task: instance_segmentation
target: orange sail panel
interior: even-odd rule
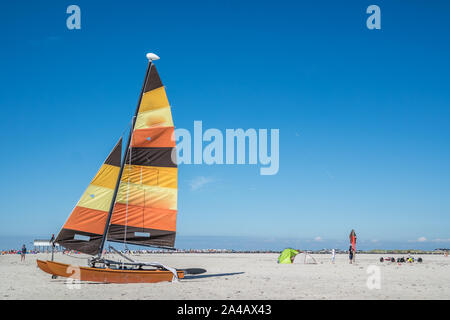
[[[91,255],[97,254],[100,246],[113,196],[115,186],[117,182],[121,163],[121,159],[122,139],[120,139],[87,188],[61,230],[56,239],[57,243],[66,248],[79,251]]]
[[[111,241],[142,245],[162,247],[173,247],[175,242],[177,207],[177,170],[173,121],[170,107],[163,84],[153,63],[148,73],[131,138],[130,146],[127,153],[108,233],[107,239]]]

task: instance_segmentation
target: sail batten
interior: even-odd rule
[[[108,211],[112,201],[115,184],[119,177],[119,173],[121,161],[122,137],[115,146],[83,194],[56,238],[55,242],[68,249],[75,250],[92,255],[97,253],[99,249],[108,215]]]
[[[120,182],[115,199],[114,208],[111,215],[107,237],[108,241],[128,243],[137,245],[163,247],[173,247],[175,242],[177,210],[177,167],[175,153],[176,147],[174,137],[174,128],[170,105],[166,96],[166,92],[155,66],[151,62],[144,84],[130,138],[130,144],[125,156]]]

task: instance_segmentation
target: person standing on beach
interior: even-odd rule
[[[354,250],[352,246],[353,245],[350,245],[349,250],[349,263],[352,264],[354,257]]]
[[[349,236],[350,243],[353,250],[353,255],[352,253],[353,261],[354,262],[355,262],[356,250],[356,238],[357,240],[356,234],[353,228]]]
[[[25,257],[27,250],[25,244],[23,244],[23,246],[21,250],[21,262],[24,261],[25,261]]]
[[[331,257],[332,261],[333,265],[335,262],[335,257],[336,253],[335,249],[332,249],[332,253],[331,251],[332,255],[332,259]]]
[[[51,261],[54,261],[54,257],[55,241],[55,237],[53,233],[52,236],[50,240],[50,243],[52,247],[52,256]]]

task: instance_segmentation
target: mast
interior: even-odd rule
[[[136,110],[132,120],[132,124],[130,130],[127,143],[126,148],[121,165],[113,196],[108,214],[107,220],[105,226],[101,243],[98,253],[98,257],[100,257],[104,248],[105,243],[110,224],[111,219],[114,208],[119,187],[123,171],[127,157],[129,152],[129,148],[131,141],[135,125],[141,102],[143,94],[150,72],[153,60],[157,60],[160,58],[155,54],[151,53],[147,53],[146,58],[147,56],[148,62],[146,73],[143,84],[141,89],[139,98]]]

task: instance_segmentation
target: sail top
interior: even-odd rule
[[[147,58],[150,62],[153,61],[159,60],[160,58],[159,56],[153,53],[147,53],[146,56]]]

